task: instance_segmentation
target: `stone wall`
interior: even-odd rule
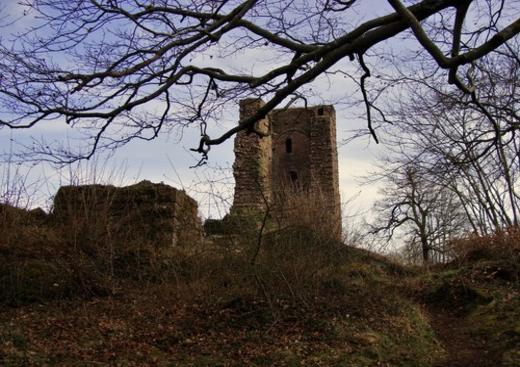
[[[311,141],[309,121],[313,118],[313,111],[305,108],[295,108],[284,110],[275,110],[271,115],[271,120],[273,137],[272,181],[273,191],[276,196],[276,191],[283,191],[293,189],[301,189],[306,190],[310,188],[311,181],[310,153]]]
[[[126,241],[148,243],[159,249],[167,250],[175,246],[188,246],[201,241],[202,235],[202,225],[198,213],[197,202],[184,192],[164,184],[155,184],[148,181],[143,181],[135,185],[124,187],[101,185],[66,186],[59,189],[54,199],[53,215],[57,223],[70,226],[71,230],[83,227],[84,231],[97,231],[100,236],[109,236],[115,242]]]
[[[310,161],[312,176],[312,190],[322,197],[326,205],[325,209],[330,212],[330,220],[329,225],[331,230],[339,237],[341,236],[341,205],[339,187],[339,178],[336,133],[336,122],[335,111],[332,106],[320,106],[315,109],[316,115],[311,121],[311,148]]]
[[[341,237],[341,212],[336,135],[336,119],[334,106],[318,106],[305,108],[291,108],[272,111],[268,116],[257,123],[260,129],[271,132],[267,138],[254,133],[240,132],[235,139],[235,151],[236,159],[233,167],[236,184],[234,201],[231,213],[248,208],[261,208],[265,207],[260,191],[261,189],[273,208],[278,208],[286,212],[284,215],[298,215],[301,208],[292,208],[291,200],[295,205],[302,205],[302,198],[308,197],[307,210],[317,209],[326,214],[327,218],[320,218],[328,227],[327,231],[337,238]],[[264,104],[260,99],[247,99],[240,102],[240,116],[241,120],[251,115]],[[317,203],[310,203],[313,199]]]
[[[232,208],[232,214],[238,213],[251,210],[263,210],[265,206],[264,194],[267,200],[271,200],[271,176],[272,144],[270,136],[262,137],[254,132],[240,131],[235,138],[234,153],[235,151],[235,161],[233,165],[233,170],[235,181],[235,187],[234,202]],[[241,121],[251,116],[260,108],[265,104],[261,99],[247,99],[240,102],[240,119]],[[269,133],[269,123],[267,118],[258,121],[255,126],[255,129],[264,133]]]

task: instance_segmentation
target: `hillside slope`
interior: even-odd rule
[[[93,239],[71,243],[54,227],[27,221],[0,236],[0,366],[411,366],[509,366],[520,366],[520,272],[518,251],[485,253],[429,270],[399,266],[381,256],[330,241],[300,228],[271,233],[259,242],[256,237],[222,238],[211,246],[186,249],[161,262],[147,258],[147,252],[128,253],[107,264],[104,251],[92,251]],[[97,246],[106,246],[105,242],[95,242]],[[129,264],[139,264],[133,271]]]

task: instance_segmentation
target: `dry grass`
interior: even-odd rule
[[[269,229],[260,234],[257,225],[240,223],[248,231],[220,238],[217,244],[175,248],[166,255],[158,250],[147,238],[135,233],[127,218],[114,218],[110,213],[111,197],[81,198],[81,210],[74,208],[57,217],[50,215],[38,220],[26,211],[12,208],[0,226],[0,256],[7,265],[1,273],[3,299],[12,304],[23,303],[82,295],[98,295],[112,293],[128,280],[144,282],[167,283],[188,302],[192,298],[204,303],[233,303],[262,305],[271,317],[276,317],[288,307],[304,311],[323,307],[332,310],[341,310],[350,300],[344,296],[349,285],[344,266],[354,251],[335,239],[329,227],[330,212],[319,195],[308,197],[293,195],[287,198],[285,210],[276,215],[288,215],[286,221],[281,222],[281,217],[270,218]]]
[[[452,254],[455,260],[460,263],[466,261],[477,260],[481,258],[490,259],[497,259],[495,258],[505,259],[520,260],[520,229],[516,227],[510,227],[490,235],[484,236],[473,235],[460,239],[452,240],[449,247]]]
[[[275,198],[275,203],[271,211],[273,218],[277,225],[278,229],[294,227],[300,228],[304,228],[324,238],[341,239],[341,220],[338,220],[340,216],[340,208],[335,207],[335,204],[330,202],[327,195],[318,189],[310,190],[296,190],[289,185],[278,189]]]
[[[58,218],[52,214],[46,214],[40,210],[29,211],[6,205],[0,205],[0,281],[0,298],[2,302],[13,305],[79,296],[96,296],[109,294],[119,287],[121,282],[129,279],[152,280],[162,275],[162,270],[166,265],[154,244],[141,236],[137,236],[128,222],[128,218],[114,218],[109,214],[110,197],[103,201],[105,209],[99,207],[100,200],[96,201],[96,213],[88,207],[89,200],[85,199],[84,216],[72,211],[67,213],[65,221],[63,217]]]
[[[145,365],[214,366],[271,366],[275,365],[338,366],[346,365],[431,366],[442,351],[427,320],[405,291],[412,277],[416,288],[430,295],[437,290],[444,304],[450,290],[463,290],[465,295],[469,286],[483,296],[483,302],[464,299],[496,341],[497,353],[517,353],[506,342],[498,341],[505,331],[510,332],[517,313],[508,298],[519,293],[510,286],[519,278],[502,279],[497,270],[518,274],[519,233],[511,230],[493,236],[454,241],[453,248],[459,262],[421,276],[365,251],[348,247],[329,234],[326,204],[296,194],[285,208],[286,222],[274,214],[261,233],[256,223],[245,224],[243,233],[222,236],[211,244],[175,248],[166,258],[155,251],[153,245],[139,239],[123,225],[101,208],[70,219],[65,226],[49,216],[5,206],[0,211],[0,263],[0,295],[5,313],[0,319],[0,364],[15,366],[73,365],[79,361],[89,361],[101,365],[141,366]],[[497,327],[497,320],[483,320],[479,313],[489,309],[491,305],[508,319]],[[490,280],[489,290],[475,287]],[[453,294],[457,302],[461,302],[461,292]],[[114,237],[114,227],[123,231]]]
[[[0,255],[10,257],[13,266],[6,277],[22,277],[26,282],[10,283],[3,277],[0,284],[7,284],[12,305],[23,306],[5,308],[0,318],[0,364],[7,366],[83,365],[156,366],[302,366],[382,365],[397,366],[403,361],[410,366],[426,365],[440,352],[432,333],[417,307],[400,297],[393,281],[397,275],[394,267],[364,251],[352,249],[303,227],[291,226],[282,230],[271,230],[258,244],[256,236],[250,242],[247,236],[235,240],[232,246],[196,246],[186,249],[179,248],[161,267],[150,266],[148,271],[154,277],[136,277],[122,271],[111,272],[106,265],[103,220],[97,218],[94,222],[81,224],[80,228],[70,228],[67,236],[64,227],[13,223],[9,230],[21,233],[3,245]],[[108,291],[102,298],[90,291],[91,299],[77,297],[93,287],[87,283],[105,286]],[[33,257],[42,263],[38,275],[29,266]],[[101,226],[87,233],[89,225]],[[113,248],[119,252],[124,243]],[[67,283],[67,291],[59,287]],[[92,238],[94,232],[101,237]]]

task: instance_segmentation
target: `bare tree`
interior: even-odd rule
[[[195,123],[200,124],[201,140],[194,150],[202,154],[203,163],[211,146],[220,144],[242,128],[254,132],[254,123],[280,104],[305,96],[305,86],[324,74],[341,72],[358,79],[367,114],[370,131],[375,97],[370,95],[367,80],[376,66],[377,47],[390,40],[400,48],[402,35],[412,39],[420,57],[426,57],[445,72],[441,77],[467,95],[478,105],[475,83],[467,71],[472,64],[513,39],[520,31],[517,0],[432,0],[410,1],[407,7],[399,0],[388,0],[389,9],[386,15],[363,19],[356,8],[368,2],[361,0],[218,0],[214,1],[180,0],[23,0],[26,13],[34,17],[33,26],[23,32],[2,38],[0,49],[0,124],[13,129],[21,129],[63,121],[86,133],[85,147],[74,152],[62,147],[35,145],[32,149],[62,163],[92,156],[97,149],[117,147],[134,139],[153,140],[162,131]],[[214,65],[200,60],[217,54],[222,59],[239,51],[267,47],[277,53],[276,63],[263,73],[255,74],[247,68],[235,70],[227,65]],[[248,96],[262,96],[268,101],[257,113],[215,137],[210,122],[218,118],[227,104]],[[350,62],[357,66],[357,72],[353,72],[343,65]],[[480,17],[481,8],[489,9],[486,17]],[[478,15],[478,28],[470,26]]]
[[[394,105],[394,113],[389,114],[395,123],[385,128],[388,140],[393,147],[396,159],[412,161],[429,180],[437,185],[451,190],[458,198],[459,203],[464,210],[474,233],[485,234],[508,227],[519,225],[520,199],[518,190],[520,166],[520,142],[518,135],[520,120],[518,115],[520,66],[518,55],[519,45],[515,43],[506,48],[492,54],[476,63],[474,75],[478,77],[479,103],[484,109],[472,103],[472,97],[449,89],[434,80],[425,80],[420,84],[416,83],[413,91]]]
[[[429,181],[424,173],[420,172],[417,166],[410,162],[398,165],[394,163],[391,170],[388,166],[382,178],[385,186],[382,190],[383,198],[376,203],[374,208],[377,214],[375,221],[370,227],[370,233],[381,236],[388,241],[397,236],[402,239],[407,253],[411,255],[413,260],[420,258],[425,265],[433,260],[444,261],[449,258],[449,241],[455,237],[463,234],[467,228],[467,220],[460,208],[460,204],[456,195],[446,187],[441,187]]]

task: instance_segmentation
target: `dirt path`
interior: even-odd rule
[[[447,353],[446,357],[436,363],[434,367],[497,367],[498,363],[497,359],[489,350],[485,339],[481,338],[475,338],[471,333],[469,329],[469,325],[464,315],[447,313],[444,309],[427,309],[430,316],[432,326],[438,338],[442,343]]]

